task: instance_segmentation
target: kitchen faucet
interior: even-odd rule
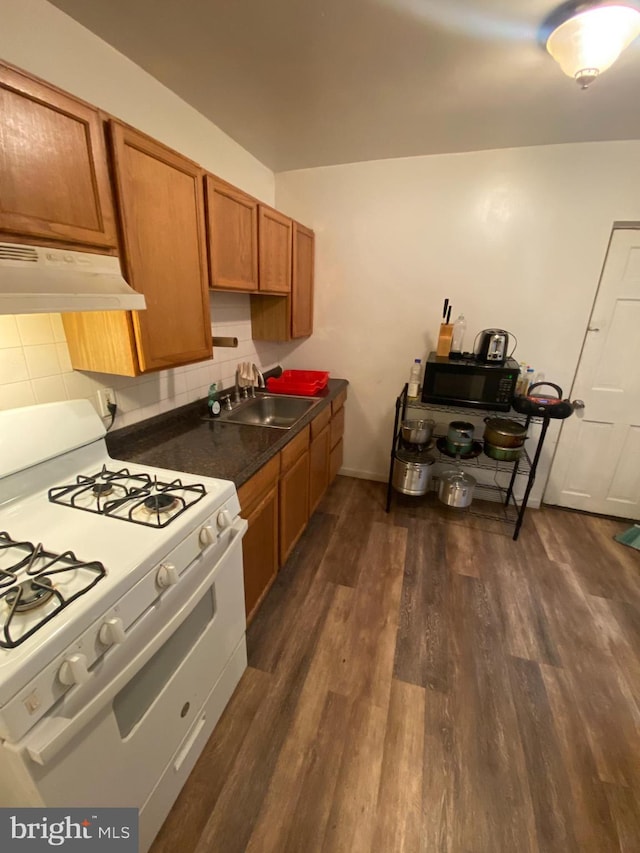
[[[256,381],[259,388],[266,388],[264,377],[262,373],[255,363],[251,365],[254,379]]]
[[[234,399],[234,403],[238,403],[241,399],[240,388],[240,381],[239,383],[241,369],[241,365],[239,363],[235,372],[235,382]]]

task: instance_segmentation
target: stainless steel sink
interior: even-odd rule
[[[232,411],[222,410],[220,417],[221,422],[285,429],[290,429],[308,412],[321,401],[321,400],[294,396],[260,394],[254,398],[243,401],[235,406]]]

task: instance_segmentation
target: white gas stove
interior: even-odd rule
[[[22,806],[126,805],[141,808],[141,850],[150,844],[246,666],[241,540],[246,529],[233,483],[121,462],[108,456],[102,423],[86,400],[0,411],[0,804]],[[90,762],[102,768],[99,781],[89,785],[84,771]],[[141,761],[135,774],[126,771],[130,761]]]

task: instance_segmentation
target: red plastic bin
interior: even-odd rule
[[[322,371],[285,370],[279,378],[271,377],[267,379],[267,390],[273,393],[308,396],[313,396],[321,390],[326,387],[330,372]]]

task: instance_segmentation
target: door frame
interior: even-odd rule
[[[577,377],[594,311],[601,287],[606,264],[615,232],[621,230],[634,230],[640,232],[640,221],[613,221],[602,263],[587,322],[584,331],[581,345],[567,398],[572,399]],[[545,505],[545,500],[553,468],[556,463],[556,457],[564,424],[562,423],[558,432],[540,501],[540,506]],[[563,507],[553,504],[546,505],[573,512],[587,512],[589,511],[573,509],[569,507]],[[590,512],[588,514],[615,518],[615,516],[607,516],[603,514]]]

